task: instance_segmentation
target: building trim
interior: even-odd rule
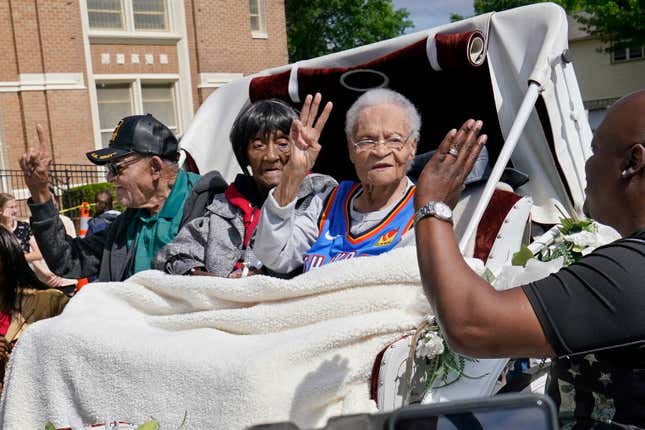
[[[79,0],[83,37],[83,43],[85,58],[88,83],[88,87],[92,125],[92,134],[94,138],[94,146],[97,150],[102,148],[102,142],[100,130],[100,121],[98,107],[98,101],[95,82],[93,72],[93,67],[90,42],[88,35],[90,30],[89,23],[86,0]]]
[[[243,77],[243,73],[199,73],[199,82],[198,88],[217,88],[222,86],[232,81],[239,79]]]
[[[252,31],[251,34],[253,39],[268,39],[268,35],[266,31]]]
[[[106,44],[141,45],[175,45],[183,38],[179,33],[158,32],[149,32],[145,33],[139,32],[111,31],[97,31],[93,30],[88,36],[91,44],[96,45]]]
[[[42,91],[59,90],[71,90],[86,89],[83,73],[23,73],[18,75],[18,81],[0,81],[0,92]]]
[[[125,73],[123,74],[95,74],[93,77],[95,82],[110,81],[121,81],[128,82],[138,80],[144,80],[149,81],[153,80],[162,81],[178,81],[180,75],[176,73]]]
[[[177,115],[177,126],[183,135],[194,116],[194,107],[192,85],[192,77],[190,67],[190,58],[188,40],[188,31],[186,21],[185,7],[184,0],[172,1],[169,10],[169,20],[171,29],[179,33],[181,37],[177,42],[176,46],[179,78],[176,88],[177,99],[176,104],[178,110]]]

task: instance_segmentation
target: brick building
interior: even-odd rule
[[[117,121],[123,116],[148,112],[153,113],[179,134],[186,128],[198,107],[213,90],[235,78],[287,62],[284,0],[1,0],[0,5],[0,148],[0,170],[17,169],[19,157],[28,146],[36,143],[35,123],[43,123],[50,136],[54,163],[87,163],[83,153],[106,144]]]

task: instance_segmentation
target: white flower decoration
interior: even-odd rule
[[[444,344],[443,340],[440,335],[433,331],[429,331],[418,341],[417,345],[416,354],[417,358],[422,358],[431,359],[443,353],[444,351]]]
[[[595,233],[583,230],[579,232],[567,235],[563,235],[563,239],[566,241],[572,242],[573,244],[582,249],[589,247],[594,247],[598,246],[598,239]]]

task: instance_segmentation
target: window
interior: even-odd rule
[[[132,83],[119,83],[115,84],[97,84],[97,97],[99,114],[101,138],[103,147],[107,147],[112,133],[118,121],[122,118],[133,114]]]
[[[103,29],[123,29],[123,10],[121,0],[87,0],[88,15],[90,28]]]
[[[134,26],[136,30],[168,30],[167,17],[165,5],[165,0],[132,0],[134,19]]]
[[[644,46],[638,47],[633,47],[617,49],[611,52],[611,59],[612,63],[623,62],[628,61],[639,60],[644,58]]]
[[[140,31],[169,31],[167,0],[87,0],[87,4],[89,23],[90,29],[105,30],[122,30],[131,32]]]
[[[251,29],[253,37],[266,37],[266,25],[265,21],[264,0],[249,0],[250,22]]]
[[[97,96],[100,126],[101,139],[103,147],[107,147],[113,131],[119,120],[126,116],[138,114],[150,113],[163,123],[176,134],[178,130],[176,109],[175,82],[158,82],[135,79],[128,82],[120,82],[116,83],[110,82],[97,83]]]
[[[158,84],[156,83],[147,83],[143,82],[142,88],[143,113],[150,113],[163,123],[176,134],[177,132],[177,119],[175,109],[174,91],[173,90],[174,85],[165,83]]]

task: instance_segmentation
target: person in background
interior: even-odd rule
[[[86,236],[90,236],[106,229],[122,212],[113,209],[113,198],[111,192],[104,190],[95,194],[95,215],[88,223],[88,230]]]
[[[26,260],[29,262],[40,259],[42,257],[36,246],[29,223],[17,220],[18,210],[18,205],[14,195],[7,193],[0,193],[0,224],[15,235],[18,240],[25,255]]]
[[[606,114],[591,143],[593,155],[586,162],[587,187],[585,207],[591,217],[616,229],[624,238],[598,248],[575,263],[541,280],[516,288],[499,292],[469,268],[461,254],[450,222],[450,208],[454,206],[463,188],[463,183],[487,137],[479,136],[481,121],[468,120],[459,131],[450,131],[420,176],[415,197],[417,251],[422,282],[451,350],[472,357],[553,357],[546,391],[558,405],[563,428],[588,429],[628,429],[645,427],[645,290],[645,89],[618,100]]]
[[[168,128],[150,114],[125,117],[117,125],[107,148],[86,153],[89,160],[98,165],[106,165],[108,169],[107,180],[115,184],[117,198],[120,204],[128,208],[107,229],[85,238],[72,238],[66,235],[48,187],[49,143],[42,126],[37,126],[39,146],[28,150],[19,161],[32,197],[28,202],[32,215],[31,226],[44,258],[54,273],[67,277],[79,278],[98,276],[98,281],[121,281],[135,273],[152,268],[152,259],[161,248],[172,240],[179,230],[186,198],[199,176],[179,169],[177,162],[179,157],[177,139]]]
[[[270,192],[263,207],[256,240],[256,253],[269,269],[279,273],[286,273],[301,268],[306,271],[334,261],[369,255],[377,255],[408,243],[414,243],[412,226],[414,186],[406,174],[415,155],[421,124],[420,116],[413,104],[401,94],[387,89],[368,90],[357,99],[347,112],[345,128],[348,152],[360,182],[343,181],[339,186],[315,195],[306,211],[296,211],[296,194],[303,180],[312,168],[321,149],[318,139],[331,108],[329,103],[313,127],[320,99],[318,94],[310,109],[303,108],[302,123],[294,121],[290,135],[290,157],[285,166],[280,184]],[[310,129],[303,129],[303,123],[308,125]]]
[[[196,219],[184,226],[175,239],[160,251],[155,260],[157,268],[172,274],[206,274],[223,277],[239,277],[263,272],[262,262],[254,255],[255,232],[260,216],[260,209],[270,190],[280,183],[283,170],[289,158],[289,131],[293,121],[299,119],[296,110],[278,99],[256,101],[240,112],[232,127],[230,138],[236,157],[244,173],[237,176],[224,192],[215,195],[207,210],[207,215]],[[322,175],[310,174],[304,180],[297,197],[299,209],[303,209],[313,195],[337,184],[332,178]],[[308,109],[311,102],[309,98],[303,109]]]
[[[0,390],[8,357],[17,339],[27,326],[33,322],[60,314],[69,300],[61,291],[53,289],[47,289],[47,286],[40,282],[27,263],[22,247],[15,236],[6,229],[0,227]]]

